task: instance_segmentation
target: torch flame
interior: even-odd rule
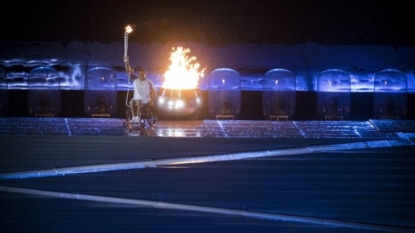
[[[187,54],[191,52],[189,48],[177,47],[176,49],[172,48],[173,51],[169,59],[171,63],[168,70],[165,72],[164,76],[165,80],[163,84],[163,88],[168,89],[180,90],[187,89],[196,89],[198,86],[198,82],[199,78],[204,76],[204,69],[198,71],[200,67],[200,63],[196,62],[196,57],[188,57]]]
[[[133,30],[133,29],[130,25],[127,25],[126,29],[125,27],[125,33],[128,34],[132,32]]]

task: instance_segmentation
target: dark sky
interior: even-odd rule
[[[34,42],[70,42],[76,40],[87,42],[100,42],[104,43],[123,42],[124,27],[132,22],[138,27],[130,37],[130,42],[147,43],[193,42],[211,45],[246,44],[282,44],[289,45],[303,43],[318,43],[328,45],[338,44],[343,45],[379,45],[410,46],[415,45],[415,38],[413,30],[413,21],[409,1],[349,0],[257,0],[253,1],[211,0],[166,0],[145,0],[34,0],[23,3],[19,1],[10,1],[2,11],[2,35],[0,41],[7,42],[13,41]]]

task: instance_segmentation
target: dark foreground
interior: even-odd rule
[[[48,118],[0,118],[0,221],[2,232],[290,232],[415,232],[415,145],[415,122],[384,120],[354,121],[195,121],[159,122],[152,128],[125,130],[122,119]]]

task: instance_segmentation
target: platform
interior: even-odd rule
[[[152,127],[148,127],[138,130],[127,130],[123,125],[125,119],[111,118],[50,118],[46,117],[42,118],[6,118],[0,118],[0,134],[11,135],[61,135],[72,136],[77,135],[100,136],[136,136],[159,137],[198,137],[239,138],[385,138],[396,137],[396,133],[405,133],[411,138],[415,132],[415,120],[394,120],[372,119],[365,121],[270,121],[264,120],[260,121],[242,120],[210,120],[188,121],[159,121]]]

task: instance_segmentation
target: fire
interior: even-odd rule
[[[127,25],[125,29],[125,33],[128,34],[132,32],[133,30],[132,26],[128,25]]]
[[[204,76],[204,68],[199,72],[200,64],[196,61],[196,57],[193,56],[189,58],[186,54],[190,53],[190,48],[177,47],[176,49],[172,48],[173,51],[169,59],[171,63],[168,70],[165,72],[164,77],[165,79],[163,84],[163,88],[166,89],[180,90],[189,89],[196,89],[198,86],[198,79]]]

